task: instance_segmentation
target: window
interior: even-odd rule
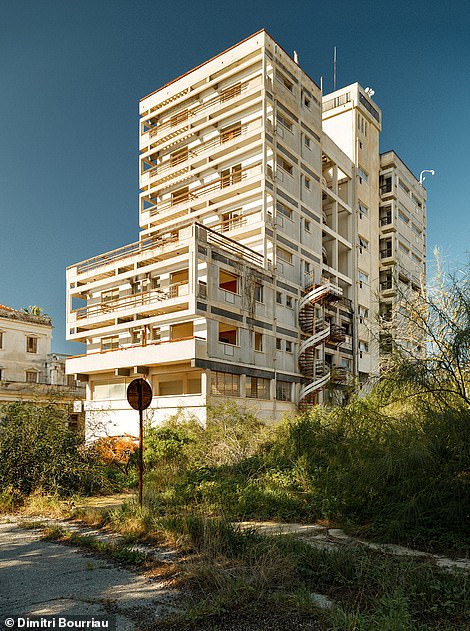
[[[398,212],[398,216],[401,221],[406,224],[408,224],[410,220],[409,219],[400,209]]]
[[[262,303],[263,301],[263,296],[264,292],[263,291],[263,285],[259,283],[256,283],[255,288],[255,301],[258,302]]]
[[[175,205],[189,200],[189,189],[187,186],[172,192],[171,197],[171,205]]]
[[[0,349],[3,349],[3,346],[4,334],[1,330],[0,332]]]
[[[361,271],[359,271],[358,273],[359,285],[362,289],[364,284],[368,284],[369,276],[365,273]]]
[[[306,108],[309,109],[310,109],[310,98],[305,95],[304,95],[303,99],[303,103]]]
[[[282,293],[278,291],[276,291],[276,303],[283,305],[282,297]]]
[[[358,239],[359,243],[360,252],[362,253],[364,250],[367,251],[369,246],[369,244],[367,240],[359,235]]]
[[[213,371],[211,374],[211,395],[227,396],[231,396],[235,397],[240,396],[240,379],[238,375],[217,371]]]
[[[380,225],[383,226],[388,225],[392,223],[392,210],[390,205],[388,206],[381,207],[380,212]]]
[[[359,200],[358,203],[359,213],[361,220],[364,216],[368,216],[368,208],[363,202]]]
[[[98,382],[93,384],[92,389],[92,394],[93,400],[107,400],[126,399],[126,385],[125,381],[111,381],[109,382]]]
[[[284,75],[280,72],[276,70],[276,79],[286,87],[289,91],[293,92],[293,83]]]
[[[310,144],[310,138],[306,135],[304,135],[304,144],[306,147],[306,148],[310,149],[311,145]]]
[[[276,345],[276,350],[282,350],[282,339],[280,338],[276,338],[275,347]]]
[[[228,325],[223,323],[219,323],[219,333],[218,338],[219,342],[236,346],[237,345],[238,329],[232,325]]]
[[[187,160],[188,156],[188,147],[184,147],[186,148],[180,149],[170,154],[170,166],[172,167],[177,165]]]
[[[288,218],[292,220],[292,210],[280,202],[277,202],[276,207],[278,212]]]
[[[358,309],[359,315],[359,320],[361,324],[364,324],[366,319],[368,319],[369,315],[369,311],[366,307],[359,305]]]
[[[277,116],[277,122],[290,132],[292,133],[293,130],[293,126],[291,122],[282,115],[283,114],[278,113]]]
[[[151,340],[155,342],[159,342],[161,339],[161,332],[159,327],[152,327],[151,332]]]
[[[222,232],[228,231],[236,228],[242,225],[245,221],[242,217],[242,209],[237,209],[221,214],[222,222]]]
[[[135,345],[141,345],[144,343],[145,337],[145,332],[143,328],[139,328],[141,329],[136,329],[131,331],[132,340],[132,344]]]
[[[291,353],[293,352],[293,343],[291,341],[287,340],[286,341],[286,352]]]
[[[286,306],[289,308],[293,308],[293,299],[290,295],[286,295]]]
[[[410,190],[406,184],[400,179],[399,180],[399,185],[402,190],[408,195],[410,194]]]
[[[186,109],[172,116],[170,119],[170,126],[175,126],[183,122],[188,120],[188,110]]]
[[[280,381],[276,381],[276,399],[280,401],[291,401],[291,389],[292,391],[291,384],[288,382]]]
[[[119,348],[119,336],[109,336],[111,337],[106,337],[101,339],[101,352],[102,352]]]
[[[228,142],[241,135],[241,121],[234,124],[224,128],[220,130],[220,140],[222,144]]]
[[[159,382],[159,396],[163,396],[180,395],[184,393],[183,384],[183,379],[172,379],[174,380]]]
[[[392,243],[391,239],[386,239],[388,240],[380,240],[379,244],[380,254],[380,258],[384,258],[391,257],[392,255]]]
[[[290,264],[292,264],[293,257],[292,253],[291,253],[283,248],[278,246],[277,249],[277,255],[278,259],[279,259],[286,262]]]
[[[3,368],[0,368],[0,381],[4,378],[3,373]]]
[[[292,164],[291,164],[282,157],[278,156],[278,166],[284,171],[288,174],[292,176],[293,174],[293,168]]]
[[[381,175],[379,180],[380,194],[383,195],[391,192],[392,190],[392,176],[390,175]]]
[[[365,353],[369,352],[369,346],[368,342],[364,341],[365,340],[360,340],[359,343],[359,347],[360,355],[361,359],[363,357],[363,353]]]
[[[254,335],[254,349],[257,351],[262,352],[263,350],[263,336],[261,333],[255,332]]]
[[[188,321],[190,322],[185,322],[177,324],[171,325],[170,330],[170,340],[178,340],[185,339],[193,337],[194,333],[194,325],[193,321]]]
[[[224,188],[237,183],[242,180],[242,168],[241,164],[236,164],[229,168],[221,171],[220,188]]]
[[[220,102],[222,103],[231,99],[241,94],[241,83],[237,83],[237,84],[223,90],[220,94]]]
[[[364,182],[367,183],[368,181],[369,176],[367,172],[361,167],[359,165],[358,170],[358,174],[360,183]]]
[[[309,220],[304,220],[304,227],[306,232],[310,232],[311,226],[311,224]]]
[[[26,352],[31,353],[37,353],[37,347],[38,339],[35,337],[26,336]]]
[[[270,397],[270,379],[246,376],[246,398],[269,399]]]
[[[26,371],[25,375],[26,377],[26,382],[29,383],[38,383],[38,373],[35,371]]]
[[[232,293],[237,294],[238,292],[238,281],[239,277],[237,275],[227,271],[220,269],[219,274],[219,288]]]
[[[310,189],[310,180],[309,178],[304,176],[304,184],[305,188]]]
[[[118,298],[119,296],[119,290],[118,288],[114,288],[106,291],[101,292],[101,301],[104,302],[109,302]]]

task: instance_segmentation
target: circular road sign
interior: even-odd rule
[[[152,399],[152,391],[151,387],[146,380],[142,378],[138,378],[133,380],[127,387],[127,399],[132,408],[139,410],[143,410],[149,407]]]

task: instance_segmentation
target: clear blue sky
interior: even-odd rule
[[[32,304],[41,305],[54,321],[53,351],[81,353],[81,345],[65,342],[65,267],[73,263],[138,239],[138,100],[156,88],[263,27],[289,52],[298,51],[301,66],[318,82],[323,75],[324,92],[332,91],[332,50],[338,48],[338,87],[354,82],[375,88],[375,100],[383,111],[382,150],[394,149],[417,175],[424,168],[434,168],[438,175],[428,180],[428,252],[438,244],[452,267],[465,260],[470,243],[469,198],[470,124],[468,120],[470,97],[470,3],[466,0],[414,2],[349,0],[321,1],[240,0],[236,2],[132,0],[0,0],[0,303],[19,308]]]

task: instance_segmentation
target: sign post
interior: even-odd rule
[[[143,498],[143,416],[142,414],[143,410],[148,408],[152,399],[152,391],[151,387],[146,380],[142,378],[138,378],[133,380],[128,386],[127,391],[127,399],[131,407],[139,411],[139,458],[138,462],[139,476],[139,504],[142,508]]]

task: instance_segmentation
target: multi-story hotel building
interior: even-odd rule
[[[140,104],[140,235],[136,242],[68,267],[67,274],[67,339],[86,342],[86,354],[67,360],[67,371],[87,382],[87,415],[106,415],[109,433],[129,433],[135,429],[135,415],[126,402],[126,385],[137,376],[144,376],[153,387],[152,418],[158,420],[183,408],[204,420],[207,405],[223,397],[251,403],[261,418],[276,419],[300,406],[344,399],[347,384],[365,382],[379,371],[379,338],[376,323],[381,303],[391,299],[382,281],[406,244],[416,273],[407,277],[413,284],[424,270],[424,192],[395,153],[379,154],[381,111],[358,83],[322,97],[320,88],[280,46],[263,30],[145,97]],[[406,190],[393,188],[393,200],[378,191],[388,173],[409,190],[408,201],[400,200]],[[394,232],[391,259],[382,255],[389,233],[381,218],[390,204]],[[401,202],[410,221],[404,226],[399,218]],[[412,240],[413,225],[421,231],[421,241]],[[415,201],[421,209],[419,220],[413,208]]]

